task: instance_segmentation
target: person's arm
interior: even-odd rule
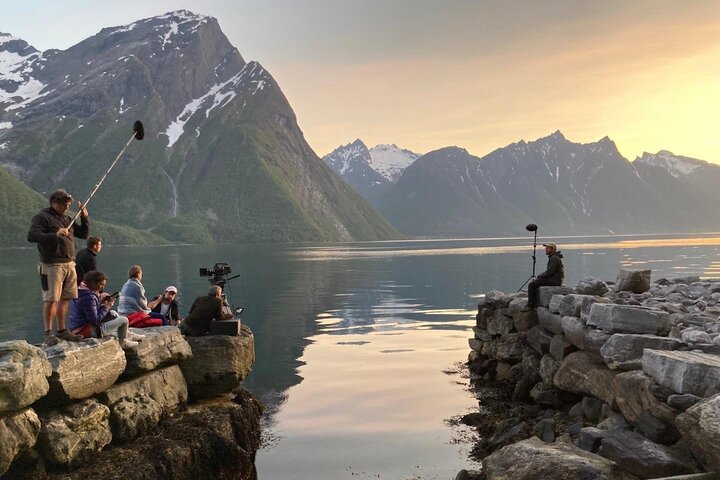
[[[158,307],[162,301],[162,295],[155,297],[152,301],[148,302],[148,308],[149,308],[153,311],[155,311],[156,307]]]
[[[42,215],[35,215],[32,220],[30,228],[27,237],[28,242],[37,243],[41,243],[48,246],[53,246],[57,247],[58,240],[56,232],[49,232],[50,228],[47,219]]]
[[[109,307],[107,303],[101,304],[97,296],[86,301],[78,301],[79,305],[78,305],[84,316],[88,321],[88,323],[98,326],[109,310]]]
[[[88,237],[89,229],[89,215],[87,209],[78,201],[78,206],[80,210],[80,222],[73,223],[73,234],[76,238],[85,239]]]

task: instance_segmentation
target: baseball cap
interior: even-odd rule
[[[557,250],[557,244],[553,242],[547,242],[549,243],[544,243],[543,246],[547,247],[551,247],[555,250]]]
[[[72,196],[63,189],[59,189],[52,192],[49,198],[50,202],[58,202],[65,201],[69,199],[72,200]]]
[[[177,293],[178,291],[176,287],[174,286],[168,286],[165,290],[165,292],[170,292]]]

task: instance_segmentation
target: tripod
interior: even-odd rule
[[[532,261],[533,261],[532,268],[532,274],[521,286],[516,292],[520,292],[531,280],[535,279],[536,263],[536,257],[537,235],[538,227],[534,224],[530,224],[526,226],[526,230],[534,232]]]

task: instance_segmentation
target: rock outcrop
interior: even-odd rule
[[[139,329],[130,329],[137,333],[143,335],[143,340],[136,346],[125,350],[127,364],[124,372],[125,376],[131,376],[143,372],[147,372],[165,365],[187,359],[193,355],[189,345],[178,329],[170,326]]]
[[[9,412],[23,409],[48,393],[49,387],[47,379],[51,374],[51,366],[42,350],[29,344],[25,341],[9,341],[0,343],[0,415],[4,412]]]
[[[15,458],[24,451],[35,445],[41,426],[40,421],[34,410],[28,408],[17,412],[0,416],[0,475],[4,474],[8,469]]]

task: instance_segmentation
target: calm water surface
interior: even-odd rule
[[[244,245],[152,247],[106,247],[98,258],[100,268],[111,276],[108,291],[120,289],[130,264],[142,264],[147,294],[156,294],[172,283],[180,289],[181,315],[186,313],[195,296],[206,293],[208,281],[198,275],[198,269],[226,261],[240,277],[230,282],[230,301],[246,308],[242,318],[255,332],[257,362],[245,386],[267,404],[266,443],[256,459],[260,479],[338,479],[347,478],[448,479],[467,466],[468,436],[447,424],[447,420],[476,406],[464,378],[451,372],[466,359],[476,305],[483,292],[492,289],[515,291],[531,273],[532,238],[500,239],[390,242],[310,245]],[[590,275],[606,279],[613,279],[619,267],[651,268],[653,277],[695,275],[720,278],[720,236],[556,238],[565,257],[568,284]],[[19,338],[38,343],[42,335],[38,278],[34,274],[36,251],[28,250],[4,250],[0,278],[0,341]],[[544,269],[545,259],[540,246],[538,272]]]

